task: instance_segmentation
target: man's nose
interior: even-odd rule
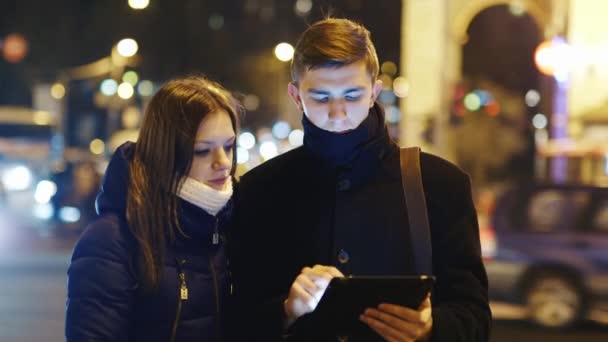
[[[345,107],[343,102],[339,100],[332,100],[330,103],[329,113],[328,115],[330,120],[338,120],[342,119],[346,117],[346,112]]]

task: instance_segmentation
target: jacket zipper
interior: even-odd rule
[[[180,280],[180,288],[178,297],[176,314],[172,330],[171,342],[175,341],[177,330],[179,323],[182,307],[182,302],[188,300],[188,289],[185,274],[181,267],[181,265],[186,263],[186,260],[182,260],[180,261],[176,259],[179,278]]]
[[[210,268],[212,275],[216,307],[216,340],[221,342],[221,332],[220,309],[220,299],[219,288],[216,270],[213,261],[212,255],[209,253],[209,262]],[[218,227],[219,223],[217,217],[215,219],[215,228],[213,238],[213,244],[215,245],[219,244],[219,231]]]

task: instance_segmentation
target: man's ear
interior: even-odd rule
[[[290,97],[302,113],[304,111],[301,98],[299,94],[299,90],[297,86],[293,82],[289,82],[287,90]]]
[[[379,95],[382,90],[383,85],[382,81],[378,79],[378,80],[375,81],[372,87],[372,96],[371,100],[370,108],[373,107],[374,104]]]

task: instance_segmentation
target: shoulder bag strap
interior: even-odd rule
[[[425,195],[424,193],[420,165],[420,147],[400,148],[400,161],[403,189],[405,197],[414,257],[414,264],[416,273],[428,275],[432,275],[432,250],[430,232]]]

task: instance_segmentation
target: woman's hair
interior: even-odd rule
[[[377,54],[369,32],[364,26],[349,19],[327,18],[314,23],[302,33],[296,45],[291,67],[292,81],[297,83],[301,74],[305,71],[323,67],[339,67],[363,60],[372,79],[376,80],[379,70],[379,64]]]
[[[191,76],[169,81],[153,96],[145,111],[132,162],[129,167],[130,173],[126,214],[128,225],[138,243],[137,258],[137,270],[139,281],[144,290],[153,290],[157,288],[162,274],[166,244],[174,241],[177,234],[182,233],[178,218],[179,209],[176,193],[182,179],[188,175],[191,167],[196,134],[203,118],[214,111],[223,110],[229,114],[236,135],[238,128],[240,107],[232,95],[220,85],[203,77]],[[233,161],[232,176],[235,170],[236,153],[233,153]]]

